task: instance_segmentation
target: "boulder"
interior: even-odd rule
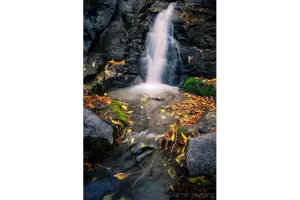
[[[113,139],[114,129],[112,125],[108,122],[103,119],[100,118],[97,114],[86,108],[84,108],[84,137],[100,138],[104,138],[108,140],[110,144],[113,144]]]
[[[85,56],[84,69],[83,74],[84,82],[86,82],[93,79],[100,70],[104,65],[104,63],[102,54],[98,53],[89,53],[89,55],[87,56]]]
[[[209,175],[211,176],[215,174],[216,172],[216,133],[208,133],[202,135],[198,137],[191,138],[189,141],[188,146],[188,150],[186,156],[186,166],[191,176],[205,175]]]
[[[197,129],[198,133],[202,134],[204,133],[208,133],[212,128],[216,128],[216,111],[209,111],[211,112],[207,112],[204,116],[203,115],[197,123]]]
[[[90,50],[92,52],[102,53],[105,59],[110,60],[123,60],[125,57],[125,52],[127,48],[128,34],[128,33],[123,26],[121,22],[116,21],[112,21],[109,25],[101,35],[97,36],[97,37],[93,43]]]
[[[94,39],[95,39],[97,34],[102,31],[107,27],[115,11],[118,0],[85,0],[84,3],[84,52],[88,52],[91,44]]]

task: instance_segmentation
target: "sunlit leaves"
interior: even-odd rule
[[[172,142],[174,142],[175,138],[175,133],[173,133],[171,137]]]
[[[120,180],[122,180],[126,178],[127,176],[127,175],[123,173],[120,173],[116,174],[113,176]]]
[[[176,171],[171,167],[169,167],[168,172],[172,179],[173,178],[176,176]]]
[[[126,105],[122,105],[122,109],[125,110],[127,110],[127,106]]]

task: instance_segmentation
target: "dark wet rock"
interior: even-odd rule
[[[108,122],[105,120],[100,118],[97,114],[86,108],[84,108],[84,137],[91,136],[89,137],[96,138],[104,138],[108,140],[111,145],[113,143],[113,139],[114,129],[112,125]]]
[[[212,128],[216,128],[216,111],[210,111],[200,118],[200,119],[197,123],[197,132],[202,134],[203,133],[208,133]]]
[[[216,172],[216,133],[207,133],[207,134],[200,135],[202,136],[192,138],[189,140],[188,149],[186,156],[186,165],[190,175],[192,176],[205,175],[214,175]]]
[[[186,0],[184,1],[188,4],[196,4],[209,7],[214,7],[215,9],[216,5],[216,0]]]
[[[84,69],[83,74],[84,82],[86,82],[95,78],[96,74],[100,72],[101,68],[103,68],[104,64],[103,58],[102,54],[98,53],[89,53],[89,55],[87,56],[85,56]]]
[[[110,194],[114,193],[118,191],[120,187],[120,181],[112,175],[117,174],[109,170],[101,167],[93,174],[93,178],[98,178],[95,180],[84,184],[84,200],[96,200],[103,199],[104,196]]]
[[[90,50],[92,52],[102,53],[105,59],[110,60],[123,60],[124,58],[126,49],[127,49],[128,33],[120,22],[116,21],[112,21],[109,25],[101,35],[97,36],[97,37],[93,43]]]
[[[95,38],[98,33],[104,30],[104,29],[109,23],[115,11],[118,0],[99,0],[101,1],[93,0],[85,0],[84,3],[84,52],[88,52],[89,49],[92,42]]]

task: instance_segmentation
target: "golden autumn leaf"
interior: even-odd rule
[[[113,76],[112,75],[112,73],[110,71],[106,70],[105,69],[105,74],[109,77]]]
[[[176,171],[171,167],[169,167],[168,172],[172,179],[176,176]]]
[[[132,109],[131,111],[126,112],[129,114],[133,113]]]
[[[122,105],[122,109],[125,110],[127,110],[127,106],[126,105]]]
[[[184,140],[187,140],[187,138],[184,134],[184,133],[181,132],[181,135]]]
[[[174,189],[173,185],[171,185],[169,186],[172,191],[174,191]]]
[[[127,129],[128,134],[129,133],[132,132],[132,129],[128,128],[130,129]]]
[[[166,111],[163,109],[161,109],[160,112],[163,113]]]
[[[166,119],[166,117],[165,116],[161,116],[161,119]]]
[[[135,139],[133,137],[131,140],[131,144],[133,144]]]
[[[120,173],[116,174],[113,176],[120,180],[122,180],[126,178],[127,176],[127,175],[123,173]]]
[[[171,137],[172,142],[174,142],[175,138],[175,134],[177,133],[173,133]]]

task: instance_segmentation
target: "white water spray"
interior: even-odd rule
[[[166,62],[166,55],[168,48],[168,37],[171,15],[172,17],[172,12],[176,4],[177,3],[171,3],[166,10],[163,11],[159,13],[156,19],[152,28],[151,32],[148,33],[147,44],[147,54],[148,64],[147,83],[152,84],[160,84],[162,81],[162,76]]]

